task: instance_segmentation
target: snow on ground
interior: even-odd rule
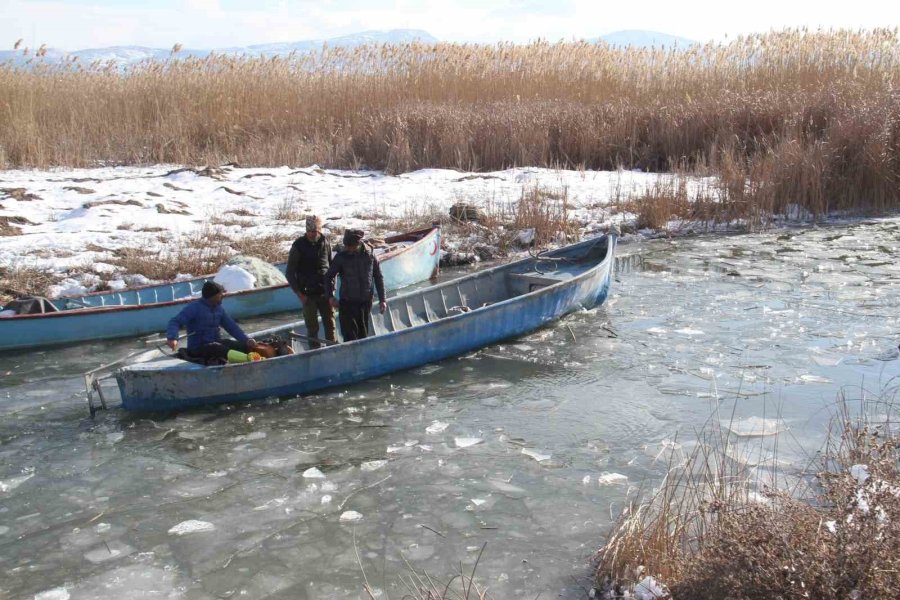
[[[316,213],[324,219],[326,231],[337,234],[352,226],[370,231],[394,218],[445,212],[453,204],[461,201],[495,209],[516,201],[524,191],[538,186],[549,191],[567,193],[571,216],[587,227],[599,226],[611,216],[604,208],[611,200],[625,199],[655,185],[662,176],[635,172],[568,171],[521,167],[492,173],[467,173],[451,170],[427,169],[395,176],[369,171],[356,172],[311,168],[252,168],[186,169],[170,165],[147,167],[124,167],[41,171],[27,170],[0,171],[0,224],[6,216],[13,227],[19,226],[23,235],[0,237],[0,266],[31,267],[72,275],[92,271],[112,279],[117,268],[104,262],[117,247],[144,247],[154,252],[186,235],[205,235],[213,227],[233,237],[301,234],[305,214]],[[285,241],[285,256],[290,243]]]

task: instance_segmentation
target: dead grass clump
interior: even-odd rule
[[[286,262],[290,245],[296,237],[286,234],[272,233],[274,234],[245,236],[228,241],[230,247],[238,254],[258,257],[270,263]]]
[[[289,223],[296,223],[305,217],[305,212],[299,200],[291,195],[283,199],[278,205],[274,211],[273,218],[278,221]]]
[[[56,279],[51,273],[32,267],[13,264],[0,267],[0,306],[17,297],[30,295],[47,296],[49,287],[55,283]]]
[[[127,247],[114,250],[113,257],[106,262],[121,268],[124,274],[143,275],[154,281],[174,280],[179,274],[204,275],[217,271],[232,255],[226,248],[220,245],[196,246],[175,244],[166,246],[157,250],[149,250],[144,247]]]
[[[216,272],[234,255],[239,254],[257,257],[271,263],[286,262],[291,236],[284,234],[252,235],[233,237],[219,227],[206,226],[196,233],[184,235],[177,239],[165,241],[160,249],[150,250],[143,246],[121,248],[114,250],[108,262],[121,268],[125,274],[143,275],[154,281],[171,280],[181,274],[200,276]]]
[[[569,209],[568,190],[564,188],[560,190],[552,190],[535,185],[524,189],[515,208],[515,215],[512,221],[512,227],[519,231],[524,230],[534,230],[533,244],[537,246],[544,246],[552,242],[561,243],[574,238],[577,233],[577,229],[569,219]]]
[[[886,392],[880,402],[861,405],[860,415],[850,416],[849,402],[842,397],[843,412],[834,419],[838,426],[818,459],[814,477],[803,480],[809,487],[789,489],[764,488],[764,498],[753,497],[750,473],[744,468],[729,466],[729,440],[720,432],[703,437],[699,449],[682,464],[672,464],[662,486],[650,501],[632,504],[599,554],[599,574],[627,583],[638,564],[669,584],[673,597],[709,600],[725,598],[756,600],[775,598],[869,598],[894,596],[900,582],[900,455],[893,418],[896,387]]]

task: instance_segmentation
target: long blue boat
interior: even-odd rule
[[[176,282],[132,288],[124,291],[98,292],[75,297],[64,297],[50,301],[49,312],[0,318],[0,352],[4,351],[96,340],[135,336],[163,331],[168,321],[188,303],[198,298],[203,284],[215,275],[210,275]],[[437,273],[440,256],[440,227],[436,224],[430,228],[384,238],[388,251],[378,255],[387,290],[395,290],[423,281]],[[283,284],[226,293],[223,303],[226,310],[233,318],[238,319],[274,313],[300,310],[299,301],[288,284]],[[287,264],[274,265],[284,272]]]
[[[308,393],[328,387],[343,385],[457,355],[533,330],[577,309],[603,304],[609,291],[617,237],[610,234],[431,287],[390,298],[387,312],[381,315],[375,307],[371,315],[372,337],[310,350],[303,343],[305,328],[302,321],[253,334],[256,339],[275,334],[291,337],[295,354],[249,363],[205,367],[158,354],[114,371],[124,409],[136,411],[159,411]],[[98,390],[97,381],[86,377],[88,389]]]

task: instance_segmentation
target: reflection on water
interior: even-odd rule
[[[395,598],[406,592],[399,579],[411,566],[447,581],[463,562],[469,570],[486,542],[477,573],[498,599],[520,594],[581,598],[588,586],[588,560],[631,490],[658,483],[670,458],[690,450],[695,432],[711,419],[723,420],[733,433],[731,459],[757,469],[771,464],[774,444],[786,468],[802,467],[819,445],[841,386],[877,390],[900,370],[896,349],[900,327],[900,222],[896,219],[844,226],[743,236],[670,240],[623,246],[613,293],[605,307],[575,314],[552,326],[473,354],[327,393],[167,415],[132,415],[116,409],[88,419],[79,373],[140,347],[140,341],[101,343],[0,358],[4,418],[0,434],[0,596],[27,597],[47,591],[75,598],[133,597],[141,592],[167,598],[363,598],[363,581]],[[256,319],[251,328],[273,323]]]

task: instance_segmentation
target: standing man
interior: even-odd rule
[[[188,338],[185,353],[187,358],[207,364],[226,364],[230,351],[246,353],[256,350],[256,342],[247,336],[222,307],[224,288],[210,279],[204,283],[201,292],[202,298],[190,303],[169,321],[167,329],[167,344],[174,352],[178,345],[178,333],[181,326],[187,330]],[[220,326],[236,339],[223,341],[220,336]]]
[[[365,232],[359,230],[346,230],[343,239],[344,249],[336,255],[325,276],[325,290],[332,307],[339,308],[339,319],[344,342],[368,337],[368,317],[372,307],[373,287],[378,293],[380,312],[384,313],[387,307],[382,274],[376,257],[361,242]],[[334,296],[335,279],[339,274],[341,278],[340,301],[336,300]]]
[[[321,232],[322,220],[313,214],[306,218],[306,234],[295,240],[290,250],[286,272],[286,276],[292,289],[302,304],[305,323],[310,338],[318,338],[319,326],[318,318],[321,316],[325,331],[325,340],[335,342],[335,323],[334,314],[325,292],[324,278],[332,262],[330,244]],[[320,347],[320,342],[310,339],[310,350]]]

